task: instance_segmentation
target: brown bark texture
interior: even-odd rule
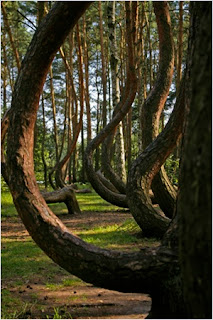
[[[56,164],[55,169],[55,176],[56,186],[62,188],[66,185],[65,184],[62,173],[63,173],[63,169],[68,162],[70,158],[70,157],[74,150],[81,130],[83,121],[84,101],[84,93],[83,72],[83,63],[82,48],[80,39],[79,28],[78,23],[76,33],[77,37],[78,51],[79,73],[80,93],[80,115],[78,124],[76,124],[75,133],[73,140],[67,153],[64,157],[60,162]],[[68,69],[70,77],[71,80],[72,78],[71,70],[67,61],[65,57],[62,49],[60,49],[60,52],[63,59]],[[73,91],[75,91],[73,81],[72,83]]]
[[[84,14],[83,19],[83,35],[84,43],[83,41],[84,59],[85,77],[85,100],[86,104],[87,122],[87,144],[92,138],[91,117],[90,103],[89,86],[89,57],[87,43],[87,32],[86,17]]]
[[[103,14],[101,5],[101,1],[98,1],[99,15],[99,21],[100,35],[101,53],[102,71],[102,77],[103,95],[103,127],[107,126],[106,125],[106,120],[107,122],[106,116],[107,100],[106,102],[107,86],[106,68],[105,53],[104,47],[103,32]]]
[[[211,103],[212,99],[212,76],[211,72],[212,68],[212,63],[211,59],[212,51],[211,47],[212,37],[211,29],[212,17],[212,3],[210,2],[190,2],[193,27],[190,41],[191,45],[190,56],[191,70],[188,83],[189,88],[187,98],[188,96],[187,110],[188,114],[184,138],[183,158],[181,164],[180,188],[177,208],[179,215],[180,230],[179,234],[180,248],[180,257],[183,281],[184,297],[187,306],[188,318],[194,319],[198,318],[203,319],[212,319],[212,180],[211,176],[212,164],[212,107]]]
[[[1,7],[3,16],[4,24],[8,33],[10,40],[11,45],[15,58],[18,70],[19,72],[21,65],[20,59],[19,55],[18,50],[15,45],[14,39],[12,33],[8,20],[4,2],[1,2]]]
[[[127,189],[127,197],[130,210],[133,216],[146,236],[151,236],[162,237],[169,225],[170,219],[167,218],[159,214],[152,205],[149,192],[153,178],[159,171],[161,167],[175,146],[176,140],[181,137],[184,117],[185,95],[185,81],[182,81],[181,89],[171,116],[165,128],[158,136],[138,157],[133,163],[128,176]]]
[[[15,86],[10,116],[10,126],[8,132],[8,169],[9,177],[8,182],[16,208],[21,218],[32,237],[35,241],[51,259],[70,272],[95,285],[127,292],[149,292],[153,298],[153,307],[152,314],[157,318],[178,318],[191,317],[184,310],[179,272],[178,255],[171,243],[167,242],[168,246],[164,245],[157,248],[144,249],[131,253],[104,250],[88,244],[72,234],[50,210],[40,193],[36,183],[33,166],[33,154],[34,128],[40,95],[45,78],[54,55],[57,51],[68,33],[88,6],[88,2],[64,2],[56,2],[49,14],[45,17],[37,31],[29,47]],[[196,211],[196,219],[194,219],[194,207],[186,208],[179,203],[180,215],[183,209],[182,218],[186,216],[186,225],[190,221],[195,235],[191,235],[191,230],[183,229],[183,233],[188,235],[184,238],[182,234],[179,240],[183,239],[183,246],[187,244],[186,248],[182,248],[180,257],[189,267],[183,265],[183,271],[190,270],[193,280],[188,281],[183,272],[185,291],[185,298],[192,310],[191,314],[195,317],[201,315],[195,311],[197,307],[193,303],[199,300],[203,302],[201,309],[205,312],[205,297],[209,303],[212,297],[205,295],[205,289],[209,293],[209,276],[203,269],[200,277],[206,281],[200,281],[197,264],[203,268],[204,264],[208,266],[205,256],[206,252],[205,247],[193,246],[191,239],[196,239],[196,244],[200,242],[200,229],[205,240],[201,243],[209,244],[209,232],[211,228],[206,229],[207,224],[202,214],[208,209],[208,223],[210,201],[203,201],[202,189],[198,190],[199,185],[205,186],[208,181],[207,200],[211,197],[209,178],[209,166],[205,165],[209,155],[210,135],[206,133],[201,144],[196,145],[196,156],[200,155],[200,149],[207,151],[202,159],[205,163],[199,167],[202,158],[196,157],[197,161],[192,166],[198,166],[196,181],[201,183],[196,184],[196,188],[186,197],[185,201],[191,200],[195,205],[206,204]],[[184,161],[186,165],[192,157],[190,151],[195,142],[200,141],[200,127],[196,127],[199,122],[197,116],[204,116],[205,121],[204,126],[209,122],[211,118],[205,107],[210,100],[208,96],[210,83],[209,78],[206,79],[209,86],[202,87],[204,78],[199,76],[193,81],[203,89],[200,97],[196,96],[199,91],[195,90],[195,99],[191,101],[191,120],[195,113],[192,103],[199,105],[199,113],[192,122],[190,128],[187,132],[186,147],[189,151]],[[203,34],[208,33],[205,22],[209,22],[209,18],[205,20],[200,19],[198,25],[201,29],[199,41],[203,41]],[[205,70],[209,70],[209,63],[210,55],[198,50],[198,58],[205,57]],[[187,285],[192,283],[196,286],[192,289],[201,289],[190,294],[190,299],[187,300]],[[169,120],[173,122],[173,130],[178,130],[175,126],[177,113],[176,111]],[[209,17],[211,4],[207,4],[205,17]],[[207,37],[208,42],[204,48],[198,42],[197,47],[201,47],[203,51],[211,41],[211,37]],[[39,71],[36,75],[35,83],[31,82],[35,70]],[[169,127],[169,123],[161,135],[166,135]],[[202,313],[203,318],[211,313],[208,307],[208,312]],[[156,148],[156,142],[159,136],[149,148]],[[121,120],[118,116],[112,126]],[[168,142],[169,134],[165,139],[164,147]],[[196,131],[197,140],[191,139]],[[179,197],[178,202],[184,201],[183,196]],[[196,301],[192,299],[197,291]],[[44,51],[39,50],[43,44]],[[202,99],[203,93],[207,99]],[[200,190],[202,197],[198,197]],[[176,230],[174,223],[172,230]],[[204,13],[201,7],[200,14]],[[180,107],[181,103],[175,103]],[[208,133],[211,126],[208,125]],[[158,163],[159,169],[162,163]]]
[[[116,131],[116,129],[120,130],[118,126],[109,134],[102,144],[102,167],[105,175],[115,187],[121,194],[126,194],[126,182],[125,184],[126,178],[122,180],[122,173],[120,175],[113,170],[111,164],[111,156],[110,151],[112,147],[113,141]],[[118,79],[116,75],[118,73],[117,68],[118,68],[117,63],[118,58],[112,49],[111,60],[111,69],[115,68],[114,72],[112,70],[112,74],[114,73],[114,82],[112,79],[112,91],[114,91],[114,95],[113,102],[114,107],[113,116],[115,116],[118,110],[118,107],[122,107],[118,103],[120,99],[119,94],[119,86]],[[136,12],[132,13],[132,21],[131,18],[131,7],[128,1],[125,2],[126,12],[126,25],[129,30],[132,30],[132,28],[135,24]],[[108,6],[108,22],[109,28],[113,29],[113,25],[116,24],[112,18],[112,6]],[[115,30],[111,30],[111,33],[109,37],[115,44]],[[127,36],[132,36],[132,42],[133,44],[135,33],[135,28],[132,33],[127,31]],[[110,47],[113,48],[113,42]],[[132,51],[132,55],[134,56],[134,51]],[[121,140],[119,142],[121,145]],[[121,126],[121,122],[119,125]],[[135,57],[134,60],[135,62]],[[117,100],[117,105],[116,103]],[[123,137],[123,132],[122,135]]]
[[[62,2],[56,4],[41,24],[33,39],[28,51],[17,81],[11,110],[10,125],[8,135],[8,151],[9,185],[15,205],[21,218],[35,242],[57,263],[71,272],[79,276],[86,281],[104,287],[126,291],[148,291],[156,284],[159,278],[164,278],[167,274],[167,269],[173,266],[170,260],[171,254],[167,251],[162,251],[157,255],[158,249],[147,250],[129,254],[99,249],[86,243],[77,237],[73,236],[55,215],[51,212],[38,189],[35,178],[33,167],[33,141],[34,127],[39,100],[39,95],[51,62],[50,56],[54,55],[64,39],[68,31],[81,13],[87,8],[88,2],[83,4]],[[29,78],[34,69],[40,67],[41,44],[45,45],[46,54],[42,61],[46,61],[39,73],[36,80],[37,87],[33,91],[34,85],[31,89],[30,102],[28,92],[22,88],[31,85]],[[146,273],[153,275],[151,279]]]
[[[141,119],[142,125],[142,144],[144,149],[156,138],[159,132],[159,123],[161,114],[168,95],[172,80],[174,65],[174,48],[169,9],[167,2],[160,2],[153,2],[154,9],[157,23],[159,40],[159,50],[160,54],[159,65],[159,70],[153,87],[142,107],[142,115]],[[164,169],[153,179],[152,187],[155,197],[164,213],[171,218],[173,214],[175,200],[176,198],[176,193],[168,178]]]
[[[71,186],[67,187],[65,187],[59,190],[58,190],[51,192],[41,192],[42,195],[46,202],[47,203],[59,203],[63,202],[66,204],[68,211],[69,214],[77,214],[81,213],[75,194],[75,192]]]
[[[137,81],[135,68],[134,61],[133,44],[130,24],[127,24],[128,42],[128,70],[127,74],[126,85],[122,96],[120,101],[116,107],[116,111],[113,118],[102,130],[90,143],[87,147],[85,154],[85,167],[87,172],[87,176],[90,182],[95,190],[102,198],[111,203],[121,207],[128,207],[125,195],[113,192],[106,187],[106,185],[102,184],[98,176],[95,172],[93,168],[92,158],[94,150],[100,145],[109,134],[113,131],[129,110],[134,100],[137,88]]]

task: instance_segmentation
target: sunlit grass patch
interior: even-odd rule
[[[85,194],[81,194],[77,193],[76,196],[81,210],[84,211],[92,211],[107,212],[113,211],[120,210],[120,208],[109,203],[101,198],[97,193],[93,192],[91,193]]]
[[[26,289],[28,285],[33,286],[37,284],[39,285],[33,289],[42,287],[50,291],[70,290],[70,301],[87,300],[86,296],[75,294],[74,288],[85,284],[82,280],[70,274],[52,261],[34,242],[28,234],[19,230],[19,224],[20,220],[17,214],[9,191],[5,190],[2,193],[2,216],[5,220],[8,219],[8,225],[4,222],[6,232],[7,236],[2,237],[2,281],[4,290],[2,296],[2,318],[8,319],[29,318],[32,308],[40,309],[38,303],[40,296],[32,290],[28,290],[28,297],[34,304],[34,308],[32,303],[28,305],[21,300],[16,298],[15,294],[20,290]],[[86,194],[76,194],[78,200],[82,211],[98,212],[96,216],[103,215],[104,226],[91,228],[91,224],[87,224],[83,218],[82,224],[79,223],[73,232],[89,243],[104,248],[116,250],[138,250],[144,246],[154,246],[158,244],[154,239],[144,239],[140,237],[141,231],[137,224],[131,216],[125,222],[121,223],[106,225],[105,217],[105,212],[113,212],[113,216],[117,214],[121,209],[106,202],[94,192]],[[66,308],[52,308],[42,311],[44,317],[52,319],[62,319],[71,318],[71,315],[67,313]],[[60,203],[50,205],[54,213],[58,215],[67,214],[67,208],[65,204]],[[14,221],[19,233],[16,234],[15,228],[11,234],[7,226],[12,226]],[[63,288],[68,287],[68,289]]]
[[[78,285],[83,283],[83,281],[81,279],[74,276],[71,276],[73,277],[63,279],[62,285],[65,287],[68,286],[73,286]]]
[[[79,300],[84,301],[84,302],[88,300],[88,298],[86,294],[82,294],[78,295],[71,295],[69,298],[69,300],[74,301],[78,301]]]
[[[126,246],[133,245],[135,250],[140,247],[145,246],[155,246],[159,244],[155,238],[151,239],[142,238],[137,236],[141,231],[139,227],[134,220],[128,219],[121,225],[116,224],[104,227],[96,227],[92,229],[78,232],[78,235],[85,241],[95,245],[103,248],[114,249],[122,249],[122,245],[125,251]]]
[[[20,281],[20,279],[33,279],[34,275],[37,274],[42,278],[47,276],[47,270],[49,277],[56,272],[60,268],[62,271],[62,275],[66,275],[68,273],[51,261],[43,252],[32,240],[26,241],[11,241],[4,238],[2,240],[2,279],[14,279],[14,282]]]
[[[55,291],[65,287],[72,287],[77,286],[85,284],[84,283],[81,279],[76,277],[72,275],[70,275],[67,277],[62,279],[62,281],[52,282],[47,282],[45,286],[50,290],[53,291]]]
[[[13,217],[18,215],[14,205],[13,202],[11,194],[9,191],[3,191],[1,194],[1,218],[9,217]]]
[[[88,193],[76,193],[76,197],[78,201],[80,208],[82,212],[86,211],[90,211],[103,212],[120,211],[120,208],[113,205],[102,199],[98,194],[93,191],[94,192]],[[17,212],[13,203],[11,194],[8,190],[4,190],[1,194],[1,202],[2,206],[1,215],[4,221],[6,217],[13,217],[18,216]],[[68,213],[67,206],[63,203],[56,203],[52,204],[48,204],[48,205],[55,214],[60,216]]]

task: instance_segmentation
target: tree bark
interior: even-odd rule
[[[99,15],[99,20],[100,36],[101,52],[102,70],[102,77],[103,95],[103,127],[105,127],[107,122],[106,112],[107,106],[106,96],[107,92],[107,85],[106,68],[105,53],[103,35],[103,16],[101,4],[101,1],[98,1]]]
[[[50,87],[51,95],[52,107],[53,121],[54,135],[55,147],[56,163],[60,162],[59,161],[59,155],[58,138],[58,132],[57,128],[56,113],[55,96],[53,82],[53,76],[52,65],[50,68]]]
[[[141,228],[145,236],[151,236],[162,237],[169,225],[170,220],[167,218],[160,215],[153,207],[149,196],[149,192],[153,178],[159,171],[162,165],[175,146],[177,139],[179,139],[182,133],[184,110],[185,101],[184,100],[185,96],[184,87],[185,83],[183,81],[180,93],[178,97],[172,114],[165,128],[161,133],[138,157],[133,163],[128,176],[127,189],[127,197],[130,210],[134,218]]]
[[[92,162],[92,155],[94,151],[106,137],[108,135],[115,129],[118,124],[126,114],[129,110],[134,100],[137,88],[137,81],[135,68],[134,61],[134,55],[131,28],[127,27],[127,32],[129,36],[128,39],[128,70],[126,84],[124,92],[120,102],[116,107],[116,112],[114,112],[114,116],[110,123],[93,139],[87,147],[85,154],[85,165],[87,173],[88,178],[96,192],[107,201],[118,206],[127,207],[127,204],[125,195],[114,193],[106,188],[95,173]]]
[[[178,40],[178,48],[177,52],[178,57],[177,72],[177,82],[176,80],[177,92],[179,89],[180,83],[182,75],[182,65],[183,47],[183,1],[179,1],[179,23]]]
[[[168,95],[172,80],[174,64],[174,49],[170,18],[168,4],[165,2],[154,2],[153,4],[158,28],[160,56],[159,67],[159,71],[155,83],[142,108],[142,144],[144,149],[156,138],[159,132],[159,126],[160,116],[164,107],[164,105]],[[162,169],[160,173],[153,179],[152,187],[155,197],[164,213],[171,218],[174,210],[174,204],[176,197],[176,193],[168,178],[164,169]]]
[[[48,184],[48,178],[47,169],[47,165],[45,157],[45,147],[46,129],[45,114],[44,103],[44,99],[43,94],[41,99],[42,111],[42,122],[43,126],[42,143],[42,150],[41,154],[42,160],[44,171],[44,180],[45,188],[47,188]]]
[[[63,188],[65,185],[64,180],[62,175],[63,171],[64,166],[65,167],[69,160],[71,155],[75,149],[80,132],[82,129],[83,118],[84,98],[84,94],[83,73],[83,65],[82,48],[80,39],[79,28],[77,23],[77,35],[78,51],[79,73],[80,95],[80,115],[78,125],[76,122],[75,130],[75,134],[73,138],[73,140],[67,153],[64,157],[60,162],[56,164],[55,171],[55,178],[57,187]],[[68,71],[70,79],[71,79],[72,87],[74,94],[75,95],[75,91],[72,74],[72,71],[66,59],[62,49],[60,47],[60,51],[62,58],[64,61]],[[75,100],[77,100],[76,96],[75,96]]]
[[[60,2],[55,4],[37,31],[28,50],[17,81],[11,109],[10,125],[8,135],[8,151],[9,185],[15,205],[23,222],[36,243],[57,263],[71,272],[96,285],[118,290],[140,292],[142,287],[144,291],[150,291],[150,286],[154,287],[159,278],[163,279],[167,274],[167,267],[171,268],[173,264],[167,256],[172,257],[171,253],[161,251],[158,255],[152,253],[158,249],[149,249],[130,254],[117,252],[112,252],[89,245],[77,237],[73,236],[57,217],[49,209],[39,191],[33,169],[33,143],[34,128],[40,95],[45,78],[54,55],[70,29],[79,17],[88,6],[88,2],[74,3]],[[35,69],[40,71],[33,84],[31,80]],[[147,272],[152,275],[152,280],[147,276]],[[43,50],[40,50],[42,44]],[[25,88],[32,89],[29,91]],[[118,118],[117,123],[121,120]]]
[[[86,18],[84,14],[83,19],[83,37],[84,41],[83,42],[84,58],[85,76],[85,92],[84,90],[85,96],[86,107],[87,119],[87,143],[89,143],[92,138],[91,119],[90,104],[89,85],[89,59],[88,55],[87,38],[86,22]]]
[[[50,192],[41,192],[41,193],[47,204],[52,203],[59,203],[63,202],[66,204],[68,211],[69,214],[77,214],[81,213],[75,194],[75,192],[72,187],[65,187],[61,189],[56,191]]]
[[[110,61],[111,77],[112,97],[113,111],[120,100],[120,89],[118,73],[118,61],[116,33],[115,16],[115,7],[116,1],[109,1],[107,9],[108,21],[109,42],[110,54]],[[125,158],[124,147],[124,143],[122,123],[120,122],[117,128],[115,135],[115,151],[117,155],[115,164],[116,170],[121,179],[125,182],[126,180]],[[108,145],[108,149],[109,151],[112,145]],[[103,161],[104,163],[104,158]]]
[[[9,176],[8,183],[18,212],[33,239],[51,259],[70,272],[95,285],[126,292],[148,292],[153,297],[152,314],[157,318],[165,317],[170,318],[211,317],[211,283],[208,279],[211,275],[211,241],[209,237],[211,233],[211,182],[209,178],[211,147],[211,125],[210,108],[206,108],[210,102],[209,95],[211,88],[210,64],[211,36],[209,26],[211,19],[211,3],[198,5],[197,20],[193,19],[192,26],[199,31],[196,35],[200,38],[195,47],[196,53],[191,56],[194,68],[192,74],[190,110],[184,148],[183,169],[183,174],[189,170],[194,176],[193,180],[186,181],[187,191],[192,187],[194,192],[184,193],[184,186],[181,179],[182,194],[178,199],[178,214],[181,218],[175,219],[166,235],[170,234],[159,248],[142,249],[136,252],[130,253],[111,251],[97,248],[72,235],[69,231],[51,211],[42,197],[37,186],[33,168],[33,154],[34,128],[39,99],[47,72],[54,56],[67,35],[69,30],[88,6],[89,2],[57,2],[36,32],[30,45],[23,63],[16,83],[12,102],[8,135],[7,159]],[[175,249],[176,245],[171,239],[177,239],[177,222],[183,230],[180,234],[180,257]],[[182,298],[182,284],[180,275],[178,257],[182,264],[183,280],[183,286],[185,290],[185,302]],[[175,123],[175,112],[169,120]],[[155,148],[158,137],[151,145]],[[168,131],[168,124],[161,135]],[[205,37],[205,47],[201,45]],[[206,215],[207,219],[203,219],[203,211]],[[185,304],[190,311],[185,311]],[[121,120],[117,115],[116,122]],[[202,59],[202,69],[199,68]],[[41,71],[35,74],[35,70]],[[202,129],[202,140],[200,135]],[[206,133],[203,127],[207,128]],[[31,77],[36,74],[36,78]]]
[[[181,162],[180,189],[179,193],[177,210],[180,217],[179,221],[180,225],[179,237],[180,247],[180,258],[183,281],[184,297],[187,308],[187,318],[194,319],[212,319],[212,185],[211,173],[212,167],[212,125],[211,121],[212,117],[211,94],[212,90],[211,57],[212,51],[211,47],[212,35],[210,26],[212,22],[212,2],[191,2],[190,7],[192,14],[191,20],[193,25],[190,43],[190,57],[191,71],[188,80],[187,111],[188,115],[186,125],[184,137],[183,156]]]
[[[126,186],[125,179],[122,179],[122,178],[121,174],[120,176],[112,169],[111,164],[111,158],[110,151],[112,147],[113,139],[115,134],[116,128],[108,135],[108,137],[103,141],[102,148],[102,157],[103,159],[102,164],[103,170],[106,176],[119,192],[123,194],[126,194]],[[132,55],[132,59],[134,59],[134,51],[133,44],[135,32],[135,30],[134,29],[132,33],[132,24],[134,25],[135,24],[130,22],[134,21],[135,16],[134,15],[132,20],[131,19],[130,5],[129,5],[127,1],[125,4],[126,8],[126,23],[127,37],[129,37],[132,44],[132,51],[129,55]],[[113,116],[115,116],[118,111],[120,106],[119,103],[114,107]],[[111,59],[113,60],[112,64],[115,64],[115,58]],[[116,99],[117,94],[115,89],[115,93],[114,95]],[[121,99],[117,97],[117,102]],[[116,82],[116,76],[113,77],[115,78],[114,82]],[[127,39],[127,44],[129,40],[129,39]],[[125,89],[124,91],[123,89],[123,95],[124,93]],[[127,64],[127,68],[128,70],[128,66]],[[122,144],[124,144],[123,141]],[[128,52],[126,53],[129,54]],[[123,156],[124,158],[124,153]]]
[[[14,39],[12,33],[8,20],[7,15],[7,13],[5,9],[5,5],[4,2],[1,2],[1,7],[3,16],[4,24],[7,30],[9,36],[12,49],[15,57],[16,63],[19,72],[21,65],[19,54],[17,49],[15,45]]]

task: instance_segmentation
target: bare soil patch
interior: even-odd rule
[[[23,285],[16,287],[10,286],[10,281],[1,283],[4,289],[8,289],[13,296],[17,297],[30,306],[30,308],[26,308],[25,313],[21,319],[47,319],[47,314],[50,319],[53,318],[56,309],[61,319],[71,317],[74,319],[135,319],[142,319],[146,317],[151,307],[151,298],[146,294],[122,293],[98,288],[83,282],[54,290],[50,290],[41,279],[40,275],[36,274],[33,281],[26,281]],[[127,212],[112,213],[96,212],[84,213],[72,216],[68,215],[64,215],[60,218],[72,231],[81,230],[85,227],[105,226],[111,224],[121,223],[132,216]],[[19,218],[10,218],[2,222],[2,237],[24,241],[30,236]],[[61,274],[55,275],[57,276],[60,283]],[[58,282],[56,277],[53,282]]]

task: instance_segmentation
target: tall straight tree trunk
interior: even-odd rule
[[[48,185],[48,180],[47,165],[45,157],[45,149],[46,133],[46,126],[45,115],[44,98],[42,93],[41,106],[42,104],[42,120],[43,126],[42,143],[42,159],[44,171],[44,179],[45,189],[47,189]]]
[[[72,93],[72,88],[70,84],[69,77],[68,78],[67,84],[68,96],[68,119],[67,134],[68,138],[67,153],[69,149],[70,148],[72,136],[72,104],[74,103],[71,91]],[[69,184],[73,183],[72,182],[72,165],[71,156],[68,163],[68,168]]]
[[[13,51],[16,62],[16,64],[19,72],[21,65],[20,59],[19,55],[18,50],[15,45],[14,39],[12,33],[8,20],[7,13],[6,11],[4,2],[2,0],[1,5],[1,7],[3,16],[4,24],[8,33],[10,39],[10,43]]]
[[[83,183],[85,180],[85,170],[83,156],[84,158],[84,138],[83,119],[84,99],[84,91],[85,93],[83,74],[83,61],[82,46],[79,28],[79,24],[77,22],[76,27],[77,46],[78,48],[78,67],[79,83],[80,99],[81,115],[81,119],[80,117],[81,123],[80,121],[81,129],[81,143],[82,163],[82,177]]]
[[[167,2],[153,2],[158,27],[159,43],[160,54],[159,69],[155,83],[144,104],[142,110],[142,127],[143,131],[142,136],[143,147],[144,149],[156,138],[159,133],[159,128],[160,116],[164,107],[165,102],[167,98],[172,80],[174,61],[174,48],[169,10]],[[169,180],[163,167],[161,170],[152,181],[152,189],[157,200],[161,208],[166,215],[171,218],[174,212],[174,205],[176,198],[176,192]]]
[[[88,178],[93,187],[96,191],[102,197],[107,201],[113,204],[123,207],[127,207],[126,195],[113,192],[104,185],[94,170],[93,165],[92,156],[94,151],[115,129],[119,123],[130,109],[133,102],[134,101],[137,88],[137,81],[135,68],[134,57],[133,40],[133,36],[131,27],[130,10],[130,6],[129,2],[126,2],[125,5],[128,9],[126,12],[126,31],[128,34],[127,41],[128,47],[128,66],[127,77],[124,91],[120,102],[117,106],[112,119],[100,132],[97,137],[93,139],[87,147],[85,154],[85,165],[87,173]],[[120,186],[120,181],[118,182],[119,186]],[[115,180],[117,181],[117,177]],[[114,178],[114,171],[113,176]],[[124,187],[125,190],[125,184]]]
[[[137,49],[137,55],[139,59],[138,66],[138,79],[140,79],[139,83],[138,84],[138,106],[139,122],[138,143],[139,148],[139,152],[142,152],[143,148],[142,141],[142,129],[143,131],[142,123],[140,120],[142,117],[142,107],[147,97],[147,93],[146,74],[146,56],[144,43],[145,43],[144,27],[145,23],[145,5],[143,1],[141,4],[141,11],[139,12],[140,26],[140,27],[138,31],[138,36],[137,40],[140,44]]]
[[[56,159],[56,163],[58,163],[59,159],[59,155],[58,138],[58,132],[57,128],[56,113],[55,96],[53,82],[53,76],[52,65],[50,68],[50,86],[51,96],[52,106],[53,124],[54,133],[55,149]]]
[[[100,91],[98,85],[98,76],[96,72],[96,82],[97,98],[97,102],[96,119],[96,137],[99,133],[100,129],[100,116],[101,112],[100,107]],[[100,166],[100,149],[101,148],[97,147],[95,153],[95,171],[97,172],[99,170]],[[98,55],[97,56],[97,71],[99,66]]]
[[[183,1],[179,1],[179,25],[178,34],[177,53],[177,71],[176,84],[177,92],[179,91],[180,83],[182,75],[182,65],[183,47]],[[181,142],[179,142],[174,153],[175,157],[178,159],[180,158],[180,154]]]
[[[183,47],[183,1],[179,1],[179,22],[178,39],[178,57],[177,74],[177,91],[179,90],[180,82],[182,75],[182,65]]]
[[[108,1],[108,22],[109,36],[110,58],[111,75],[112,91],[112,96],[113,110],[115,110],[116,105],[120,102],[120,90],[118,72],[118,60],[116,35],[115,16],[115,1]],[[126,181],[125,157],[124,142],[124,138],[123,131],[122,122],[120,122],[117,129],[115,140],[115,145],[116,161],[115,166],[117,170],[116,170],[118,174],[123,181]]]
[[[11,92],[12,90],[13,92],[14,82],[12,81],[10,68],[8,63],[6,47],[6,30],[4,25],[3,23],[2,34],[2,39],[1,37],[2,44],[3,54],[4,64],[6,67],[7,72],[6,70],[6,72],[8,76],[9,82],[11,88]]]
[[[2,39],[3,58],[3,70],[2,74],[3,82],[3,106],[2,110],[4,115],[7,109],[7,72],[7,58],[5,44],[5,30],[3,30]]]
[[[71,155],[72,154],[74,149],[76,149],[77,140],[81,131],[83,136],[83,122],[84,100],[84,93],[83,70],[83,64],[82,47],[79,29],[79,25],[77,23],[76,28],[77,47],[78,51],[78,67],[79,79],[80,101],[80,110],[79,123],[75,125],[75,131],[73,137],[73,141],[69,143],[69,147],[67,153],[64,157],[56,166],[56,172],[55,177],[57,187],[63,188],[65,184],[64,180],[65,176],[66,169]],[[63,59],[67,68],[68,74],[70,79],[72,83],[72,93],[73,93],[76,105],[77,107],[77,99],[74,86],[73,79],[72,69],[69,65],[62,49],[60,49],[60,52]],[[83,159],[82,161],[82,179],[85,180],[85,172],[84,168]],[[84,142],[82,139],[82,158],[84,155]],[[76,113],[78,109],[79,108],[76,108]]]
[[[85,183],[85,173],[84,158],[85,151],[84,140],[84,129],[82,124],[81,131],[81,153],[82,161],[81,176],[81,182],[84,183]]]
[[[102,70],[102,77],[103,95],[103,102],[102,113],[103,123],[103,127],[105,127],[107,122],[107,102],[106,98],[107,90],[107,82],[106,69],[105,50],[104,46],[103,27],[103,19],[102,6],[101,1],[98,1],[99,15],[99,20],[100,36],[101,52]]]
[[[60,142],[59,155],[59,159],[61,159],[61,158],[63,151],[66,138],[66,134],[67,118],[68,107],[67,94],[67,89],[66,91],[66,95],[64,103],[64,115],[63,126],[63,130],[62,137],[60,137]],[[66,77],[67,79],[67,74]]]
[[[68,38],[69,40],[69,65],[71,69],[70,74],[70,78],[72,89],[73,102],[71,106],[72,108],[71,113],[72,111],[72,123],[73,133],[76,132],[77,121],[78,107],[78,103],[76,94],[74,86],[72,74],[73,74],[72,65],[73,67],[73,56],[74,38],[74,34],[72,30],[71,31]],[[77,180],[76,168],[77,158],[77,153],[76,148],[75,148],[72,155],[72,168],[73,182],[74,184]]]
[[[86,17],[84,14],[83,19],[83,40],[84,38],[83,45],[83,49],[84,53],[83,55],[85,74],[85,101],[86,105],[87,121],[87,143],[89,143],[92,137],[91,120],[90,104],[89,87],[89,68],[88,53],[87,40],[86,21]]]

